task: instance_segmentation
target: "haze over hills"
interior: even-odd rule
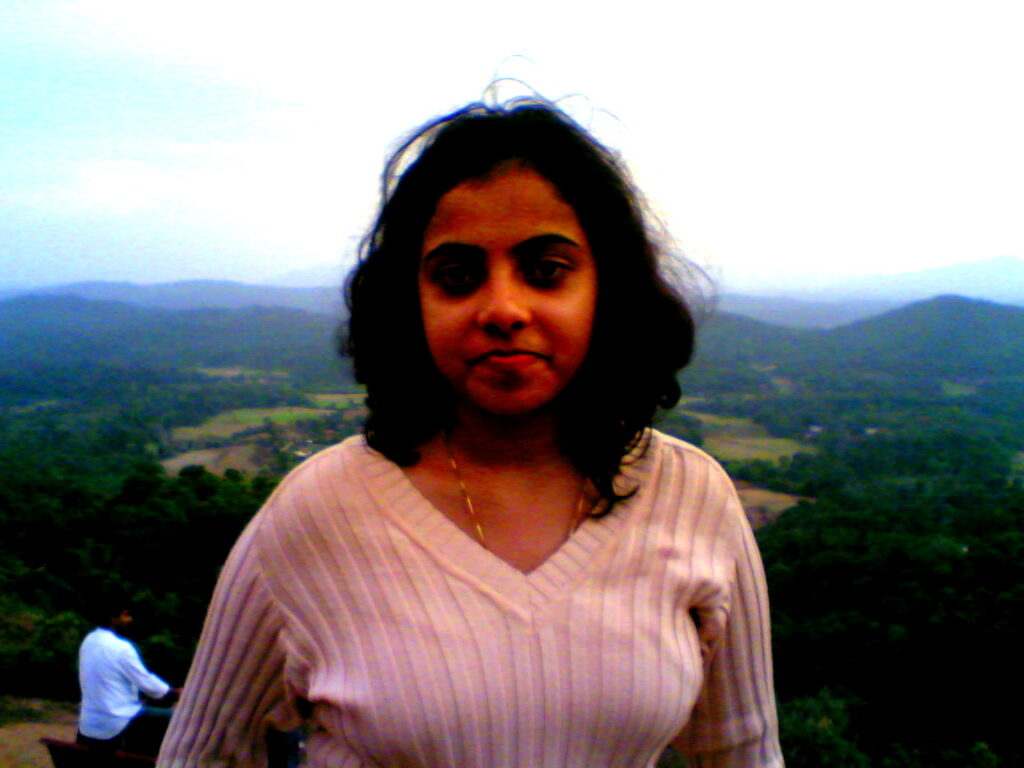
[[[794,328],[832,328],[886,312],[901,306],[900,301],[866,299],[833,301],[815,300],[782,296],[769,296],[734,294],[726,293],[718,299],[718,309],[732,314],[741,315],[779,326]]]
[[[1024,260],[1010,255],[996,258],[963,263],[939,268],[887,275],[878,275],[815,287],[798,286],[761,291],[753,290],[746,294],[726,293],[721,297],[720,306],[727,311],[745,315],[776,324],[792,327],[835,327],[880,314],[906,304],[944,295],[956,295],[1024,307]]]
[[[925,270],[855,279],[807,292],[809,298],[827,301],[841,301],[871,299],[906,303],[939,295],[955,294],[970,298],[981,298],[1007,304],[1024,305],[1024,259],[1007,255],[984,260],[962,263]]]
[[[784,296],[811,301],[856,301],[867,299],[905,303],[947,294],[953,294],[1009,304],[1024,304],[1024,259],[1014,256],[998,257],[891,274],[876,274],[829,283],[822,283],[812,286],[796,285],[792,288],[764,290],[749,288],[744,292],[762,296]]]
[[[704,328],[698,353],[721,363],[757,365],[797,365],[801,367],[843,368],[897,375],[975,378],[1024,375],[1024,308],[957,296],[942,296],[907,305],[879,315],[832,329],[788,329],[741,316],[721,313]]]
[[[333,316],[294,309],[261,307],[172,310],[62,296],[21,296],[0,303],[0,370],[88,362],[114,365],[188,368],[238,366],[267,370],[288,370],[303,380],[341,383],[333,349],[338,323]],[[702,330],[698,345],[697,362],[734,368],[775,366],[804,371],[819,369],[869,371],[899,376],[926,374],[946,378],[1014,377],[1024,372],[1024,308],[946,295],[907,306],[869,319],[828,330],[784,328],[730,313],[718,313]]]
[[[0,299],[23,295],[49,296],[66,295],[95,300],[115,301],[151,308],[176,309],[228,308],[233,309],[256,306],[290,308],[325,314],[336,315],[341,309],[343,304],[340,287],[298,287],[249,284],[230,281],[192,280],[166,283],[140,284],[125,282],[82,282],[41,287],[28,290],[0,292]]]
[[[290,308],[272,307],[217,308],[178,310],[136,306],[127,303],[86,299],[74,296],[58,295],[54,296],[20,296],[0,303],[0,370],[20,371],[33,366],[71,366],[85,363],[140,368],[221,368],[238,366],[270,372],[284,370],[308,384],[341,386],[349,381],[346,367],[337,360],[334,349],[338,323],[332,316]]]
[[[724,293],[717,300],[720,311],[743,315],[777,325],[796,328],[833,328],[883,313],[909,303],[942,295],[959,295],[1024,307],[1024,260],[1008,256],[929,270],[868,278],[813,289],[804,287],[746,294]],[[23,295],[72,295],[90,299],[121,301],[141,306],[170,309],[239,308],[248,306],[287,307],[335,316],[343,312],[340,272],[336,266],[304,270],[302,281],[283,275],[281,285],[250,284],[230,281],[195,280],[150,284],[99,281],[62,284],[24,289],[0,289],[0,299]],[[323,279],[321,285],[309,285],[315,279]]]

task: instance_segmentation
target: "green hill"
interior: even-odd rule
[[[351,379],[334,351],[337,322],[329,316],[293,309],[255,306],[236,309],[209,309],[175,310],[142,307],[118,302],[89,300],[73,296],[22,296],[0,303],[0,372],[88,363],[119,367],[182,369],[241,367],[265,372],[286,371],[299,384],[309,387],[329,387],[352,386]]]
[[[1024,308],[953,296],[942,296],[906,306],[881,315],[828,331],[820,353],[821,360],[891,373],[909,372],[967,379],[1024,375]]]
[[[882,380],[892,386],[912,386],[923,379],[986,383],[1021,376],[1024,371],[1024,308],[953,296],[943,296],[906,306],[874,317],[829,330],[785,328],[727,312],[712,316],[700,332],[694,366],[686,373],[687,391],[696,394],[718,391],[769,391],[781,385],[821,391],[829,388],[864,389]],[[242,368],[285,373],[303,387],[352,387],[349,369],[334,351],[338,320],[327,315],[290,308],[260,306],[174,310],[68,296],[20,296],[0,303],[0,373],[83,364],[152,369]]]
[[[917,378],[926,376],[953,379],[981,380],[1021,375],[1024,370],[1024,308],[953,296],[943,296],[911,304],[871,318],[827,330],[793,329],[779,327],[744,317],[722,313],[712,318],[702,331],[698,347],[697,364],[757,367],[781,375],[801,375],[828,370]]]

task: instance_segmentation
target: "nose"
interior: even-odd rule
[[[477,325],[491,335],[506,336],[527,326],[532,318],[525,289],[513,274],[499,272],[490,276],[484,290],[480,292],[481,302],[477,315]]]

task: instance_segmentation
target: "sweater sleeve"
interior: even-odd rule
[[[152,698],[159,699],[166,695],[170,689],[170,685],[156,675],[148,671],[144,665],[136,648],[129,644],[118,661],[119,671],[139,689]]]
[[[691,768],[781,768],[783,761],[778,739],[778,729],[773,682],[768,599],[763,567],[754,537],[734,491],[730,488],[727,501],[728,512],[736,521],[735,553],[729,603],[726,611],[718,611],[699,631],[701,635],[712,635],[709,644],[710,658],[705,661],[705,681],[689,723],[673,744],[690,757]]]
[[[257,550],[258,517],[240,537],[221,573],[186,683],[162,746],[158,762],[158,768],[211,768],[230,765],[234,768],[266,767],[266,733],[269,728],[288,731],[301,723],[293,698],[289,697],[285,679],[286,654],[282,637],[284,621],[263,580]]]

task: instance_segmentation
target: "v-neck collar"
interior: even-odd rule
[[[444,570],[485,594],[504,609],[531,624],[554,603],[565,597],[597,562],[611,555],[615,542],[627,528],[629,521],[641,511],[637,502],[640,493],[618,504],[611,513],[599,518],[588,517],[563,544],[533,570],[525,573],[483,547],[422,495],[400,467],[368,447],[361,440],[360,469],[367,489],[387,518],[431,555]],[[648,474],[652,451],[646,456],[624,468],[623,475],[631,485],[642,482]]]

